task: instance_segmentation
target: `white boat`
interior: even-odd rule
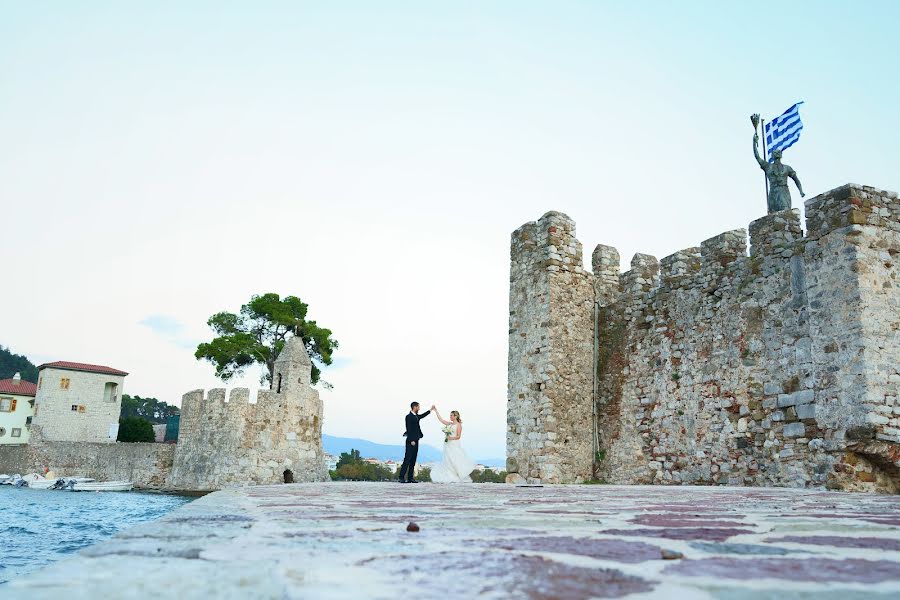
[[[27,480],[27,486],[31,489],[48,489],[53,486],[58,482],[58,479],[49,479],[41,478],[36,480]]]
[[[51,483],[56,481],[56,479],[50,480],[45,479],[43,476],[37,473],[31,473],[20,478],[26,481],[28,486],[31,487],[31,484],[44,481],[51,481]]]
[[[94,479],[82,477],[65,477],[61,478],[53,478],[49,479],[45,478],[33,479],[28,479],[28,487],[34,489],[65,489],[70,482],[91,482],[95,481]]]
[[[74,481],[69,484],[69,489],[76,491],[129,491],[133,489],[133,483],[129,481],[112,481],[108,482],[86,481]]]

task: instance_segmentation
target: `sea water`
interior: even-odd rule
[[[117,532],[134,524],[158,518],[193,499],[190,497],[133,491],[127,492],[79,492],[18,488],[2,485],[0,489],[0,585],[112,536]]]

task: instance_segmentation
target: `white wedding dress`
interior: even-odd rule
[[[452,440],[444,443],[443,461],[431,471],[431,480],[436,483],[472,483],[470,475],[477,465],[468,456],[461,445],[460,440]],[[453,430],[453,436],[458,435],[459,425],[455,424],[450,426]]]

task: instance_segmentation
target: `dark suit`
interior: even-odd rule
[[[410,411],[406,416],[406,444],[404,460],[399,473],[399,479],[402,481],[409,481],[413,479],[415,470],[415,465],[418,452],[419,442],[423,437],[419,421],[430,414],[430,410],[422,414],[416,414]]]

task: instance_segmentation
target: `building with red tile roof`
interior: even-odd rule
[[[56,361],[38,366],[39,375],[34,410],[34,427],[39,430],[42,438],[49,441],[70,441],[115,443],[117,436],[124,381],[127,372],[103,365],[66,361]]]
[[[30,436],[30,427],[33,414],[33,406],[37,388],[36,384],[21,379],[20,374],[16,373],[13,378],[0,380],[0,445],[14,445],[28,443]]]

